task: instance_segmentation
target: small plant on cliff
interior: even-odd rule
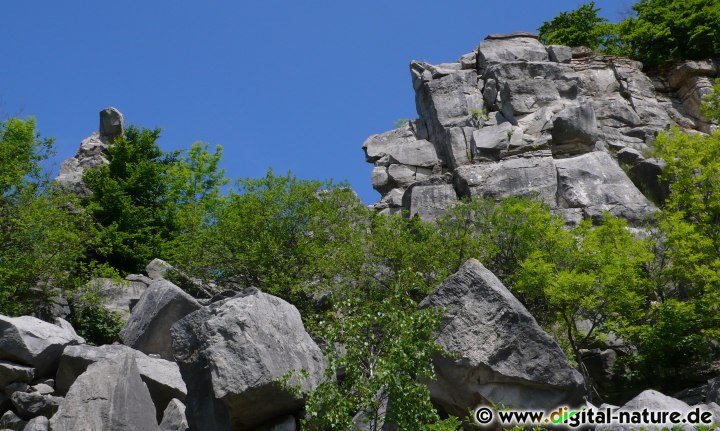
[[[410,123],[410,120],[408,119],[400,119],[394,122],[394,126],[397,128],[401,128],[404,127]]]

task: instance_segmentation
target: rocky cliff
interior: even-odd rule
[[[606,211],[639,224],[657,209],[654,203],[662,200],[666,191],[657,179],[663,162],[644,157],[658,133],[674,124],[698,132],[709,132],[713,126],[705,121],[699,111],[700,100],[711,90],[713,77],[719,73],[715,62],[686,62],[667,67],[651,76],[643,72],[641,63],[625,58],[598,55],[587,49],[542,45],[532,33],[515,33],[506,35],[490,35],[472,52],[461,57],[457,62],[434,65],[413,60],[410,65],[418,118],[394,130],[369,137],[363,145],[367,162],[373,163],[372,185],[383,197],[373,206],[386,213],[396,213],[404,209],[427,220],[435,218],[458,199],[480,197],[537,196],[572,224],[584,218],[596,218]]]

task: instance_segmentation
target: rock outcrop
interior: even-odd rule
[[[86,372],[82,374],[71,388],[60,409],[50,420],[50,426],[53,431],[137,430],[159,431],[156,419],[156,412],[148,390],[141,378],[133,355],[129,354],[120,358],[110,359],[91,365]]]
[[[24,316],[12,318],[0,315],[0,360],[5,360],[35,368],[35,377],[44,376],[50,376],[57,367],[60,357],[65,346],[84,343],[84,339],[77,336],[74,332],[29,316]]]
[[[99,131],[92,134],[81,142],[80,147],[74,157],[65,160],[62,165],[56,181],[68,190],[81,197],[90,197],[90,191],[84,183],[82,179],[85,169],[92,168],[107,162],[105,155],[110,144],[116,137],[122,135],[124,128],[124,117],[116,108],[110,107],[100,111],[100,122]]]
[[[302,391],[310,390],[322,379],[326,365],[320,349],[305,331],[299,312],[295,307],[281,299],[250,288],[233,298],[214,303],[183,318],[172,327],[172,347],[181,372],[188,388],[186,416],[191,428],[208,430],[251,429],[269,420],[295,413],[301,409],[303,401],[277,384],[277,380],[294,371],[306,370],[309,376],[296,382]]]
[[[531,32],[488,36],[475,51],[461,57],[458,62],[435,65],[413,60],[410,67],[419,118],[391,131],[369,137],[363,145],[367,161],[374,164],[371,184],[382,196],[375,208],[390,214],[404,209],[427,220],[434,219],[459,198],[522,196],[538,196],[570,223],[578,222],[579,216],[596,219],[604,210],[638,224],[657,209],[639,190],[645,191],[655,202],[664,200],[664,188],[657,180],[657,162],[647,162],[642,154],[658,133],[673,124],[707,133],[712,127],[699,112],[700,99],[710,91],[718,66],[712,62],[687,62],[669,67],[653,78],[644,74],[640,63],[625,58],[597,55],[586,49],[542,45]],[[623,159],[618,153],[623,150],[634,151],[634,159]],[[620,168],[619,160],[631,173],[630,177]]]
[[[581,401],[584,390],[583,379],[579,372],[570,366],[561,348],[537,323],[527,310],[498,279],[477,260],[472,258],[421,302],[420,307],[441,307],[444,311],[441,328],[435,335],[437,343],[456,356],[440,356],[433,359],[438,380],[430,384],[432,400],[450,413],[462,417],[468,410],[486,402],[498,403],[515,408],[545,409],[563,405],[575,405]]]
[[[201,308],[200,304],[192,297],[177,286],[166,280],[160,279],[153,282],[142,295],[139,301],[132,311],[132,315],[120,333],[120,337],[124,344],[147,354],[156,354],[166,360],[174,360],[172,349],[170,343],[170,329],[173,324],[187,315]]]

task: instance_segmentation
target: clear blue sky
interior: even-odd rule
[[[110,105],[120,109],[130,124],[164,129],[160,144],[164,150],[187,148],[196,140],[223,145],[225,172],[232,178],[262,176],[269,166],[280,174],[290,170],[302,178],[347,180],[367,204],[380,197],[370,188],[370,165],[365,163],[361,145],[368,135],[390,130],[397,119],[417,117],[408,66],[412,58],[436,63],[453,61],[476,46],[487,34],[534,30],[561,11],[577,8],[583,1],[487,0],[369,0],[354,2],[339,0],[277,1],[186,0],[64,1],[4,0],[0,17],[0,40],[4,41],[0,65],[0,118],[9,115],[36,116],[42,135],[56,138],[57,164],[74,153],[80,141],[97,128],[99,110]],[[613,21],[620,19],[634,0],[596,0],[604,16]]]

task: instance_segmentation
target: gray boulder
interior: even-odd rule
[[[35,370],[34,368],[21,365],[6,361],[0,361],[0,388],[3,388],[9,384],[15,382],[23,382],[28,383],[32,382],[35,374]]]
[[[23,420],[12,411],[7,411],[0,418],[0,429],[6,429],[16,431],[23,431],[27,423],[27,422]]]
[[[552,148],[554,154],[576,154],[585,153],[593,150],[599,133],[597,122],[592,104],[587,103],[571,106],[566,108],[560,112],[553,118],[552,139]]]
[[[561,63],[570,63],[572,59],[572,51],[570,47],[559,45],[550,45],[546,47],[550,61]]]
[[[72,386],[59,410],[50,421],[50,428],[54,431],[136,430],[158,431],[155,408],[147,388],[139,374],[134,355],[128,354],[121,358],[106,360],[91,365],[86,372],[81,375]]]
[[[185,431],[189,430],[189,426],[185,414],[186,407],[179,399],[172,399],[168,404],[163,413],[162,420],[160,424],[160,429],[163,431]]]
[[[659,179],[666,165],[665,161],[660,159],[652,158],[638,161],[635,165],[630,168],[628,175],[638,189],[643,191],[646,196],[659,204],[663,204],[670,194],[669,182]]]
[[[97,292],[99,297],[103,299],[104,304],[107,309],[116,313],[126,322],[130,318],[132,309],[147,288],[149,284],[126,280],[117,281],[109,278],[99,278],[91,280],[86,287]]]
[[[685,413],[692,409],[689,405],[684,402],[668,396],[654,390],[645,390],[627,403],[617,410],[617,413],[624,412],[642,411],[644,409],[651,411],[676,411]],[[667,424],[637,424],[632,426],[626,425],[622,425],[600,426],[596,427],[596,431],[624,431],[632,429],[638,429],[641,427],[645,429],[658,431],[665,427],[670,428],[674,425],[667,422]]]
[[[123,134],[124,130],[124,118],[122,113],[114,107],[110,107],[100,111],[100,122],[99,131],[100,135],[109,140],[111,140]]]
[[[36,377],[52,375],[57,367],[58,362],[64,348],[69,345],[83,344],[85,340],[68,330],[33,317],[25,316],[13,318],[0,315],[0,360],[6,360],[34,367],[37,372]]]
[[[413,186],[406,191],[406,195],[402,199],[409,199],[410,203],[409,206],[410,216],[412,217],[416,215],[424,221],[433,221],[444,214],[446,210],[456,204],[458,200],[452,184],[424,185],[419,184]]]
[[[49,395],[45,395],[35,392],[14,392],[10,398],[15,410],[21,417],[29,419],[39,416],[51,417],[58,409],[64,398]]]
[[[129,347],[121,345],[104,345],[98,347],[84,345],[80,346],[70,346],[65,349],[61,357],[57,373],[57,388],[60,393],[66,393],[79,376],[85,372],[90,365],[104,360],[121,358],[129,354],[134,355],[138,370],[143,381],[147,386],[157,412],[160,413],[173,399],[184,400],[187,393],[186,385],[182,378],[177,364],[163,359],[150,357]]]
[[[22,431],[49,431],[49,419],[43,416],[39,416],[30,420]]]
[[[631,221],[642,222],[657,210],[655,206],[645,198],[610,155],[604,152],[594,152],[575,157],[555,160],[558,182],[558,207],[563,208],[581,208],[585,216],[595,219],[599,219],[606,210],[614,215]]]
[[[158,280],[165,279],[169,272],[173,271],[175,269],[169,263],[163,260],[155,258],[146,266],[146,271],[150,279],[154,280]]]
[[[470,259],[420,303],[420,307],[440,307],[445,310],[440,329],[435,335],[436,341],[454,356],[439,356],[434,359],[437,380],[430,384],[431,398],[450,414],[463,415],[470,409],[487,402],[500,403],[513,408],[549,408],[561,405],[574,405],[581,401],[585,383],[579,372],[570,366],[561,348],[537,323],[527,310],[498,279],[477,260]]]
[[[305,330],[299,312],[295,307],[281,299],[264,293],[254,288],[250,288],[233,298],[214,303],[185,317],[172,327],[172,346],[183,377],[188,386],[186,415],[191,428],[208,430],[249,429],[273,418],[299,411],[303,401],[276,384],[276,380],[290,372],[304,370],[308,372],[308,378],[296,381],[303,393],[315,387],[323,378],[326,363],[319,348]]]
[[[120,333],[120,338],[124,344],[147,354],[157,354],[165,360],[174,360],[170,342],[170,327],[177,321],[202,307],[196,300],[181,289],[167,280],[159,279],[152,283],[143,294],[137,304],[133,309],[131,316]]]
[[[720,404],[720,376],[715,378],[708,381],[708,388],[705,401],[708,403],[715,403]]]
[[[488,64],[496,62],[527,61],[548,61],[549,57],[546,49],[537,39],[537,35],[530,33],[514,33],[505,35],[491,35],[479,44],[477,58],[479,68],[484,69]]]
[[[554,208],[558,184],[554,160],[549,155],[544,157],[522,157],[504,160],[497,163],[487,163],[464,166],[455,171],[455,178],[457,190],[461,196],[474,198],[479,197],[491,197],[496,198],[514,196],[536,196]]]

